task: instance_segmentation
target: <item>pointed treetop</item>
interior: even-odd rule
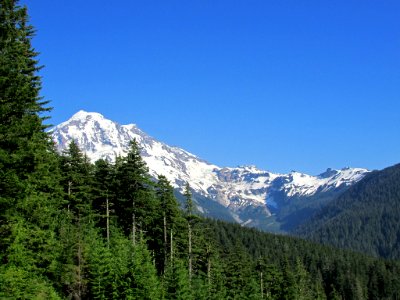
[[[189,183],[186,183],[185,190],[184,189],[185,203],[185,209],[186,213],[190,218],[193,214],[194,210],[194,205],[193,203],[191,189]]]

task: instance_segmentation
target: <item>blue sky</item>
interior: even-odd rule
[[[349,166],[379,169],[400,162],[400,1],[301,1],[295,0],[199,1],[143,1],[121,0],[116,2],[87,0],[56,1],[52,0],[23,0],[29,9],[32,23],[38,31],[33,44],[40,53],[40,61],[45,67],[40,74],[44,77],[42,94],[54,107],[51,122],[57,124],[67,119],[78,110],[96,111],[122,124],[135,123],[146,132],[164,142],[181,147],[213,163],[223,166],[232,166],[250,164],[275,172],[299,171],[317,174],[329,167],[338,168]]]

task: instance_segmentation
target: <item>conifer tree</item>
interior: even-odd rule
[[[259,286],[257,278],[256,269],[251,260],[251,259],[244,249],[237,242],[236,244],[229,252],[226,258],[225,274],[226,280],[227,297],[230,299],[235,299],[236,296],[239,299],[260,299],[261,295]]]
[[[110,241],[110,234],[111,214],[113,213],[113,209],[115,198],[115,192],[114,188],[115,182],[115,171],[114,167],[108,161],[101,159],[96,161],[94,167],[94,185],[93,189],[94,195],[93,204],[93,208],[97,215],[96,217],[99,218],[98,224],[103,230],[107,239],[107,244],[109,247]]]
[[[60,250],[56,236],[58,215],[57,210],[61,195],[58,183],[59,175],[55,153],[51,145],[49,137],[44,131],[43,116],[49,109],[39,95],[41,84],[40,78],[37,74],[40,68],[36,59],[37,54],[30,44],[34,33],[33,27],[29,23],[27,9],[19,6],[16,0],[0,0],[0,168],[0,259],[2,263],[0,270],[0,298],[34,298],[41,294],[50,298],[57,298],[54,288],[48,278],[56,276],[57,260]]]
[[[133,243],[135,244],[139,227],[146,231],[151,229],[151,225],[155,218],[155,213],[156,207],[155,198],[153,190],[153,183],[148,173],[148,169],[140,154],[140,149],[136,140],[132,140],[130,144],[130,149],[126,157],[119,159],[116,168],[116,198],[118,202],[116,205],[116,213],[118,217],[119,224],[123,229],[125,233],[130,235]]]
[[[93,231],[92,196],[93,176],[92,167],[86,155],[85,156],[73,140],[61,157],[61,169],[63,173],[62,182],[65,194],[65,204],[64,208],[66,219],[61,232],[61,240],[64,249],[63,254],[63,278],[64,288],[69,296],[79,299],[84,297],[88,289],[88,284],[87,280],[88,274],[88,246],[90,235]]]
[[[161,266],[160,265],[160,270],[164,271],[167,262],[171,256],[171,241],[170,237],[173,232],[178,230],[179,223],[181,222],[181,213],[179,209],[179,205],[173,193],[173,189],[165,176],[162,175],[158,176],[158,181],[156,185],[156,190],[157,196],[159,200],[161,208],[161,213],[159,216],[159,223],[158,227],[161,228],[162,223],[162,231],[160,230],[157,232],[162,233],[162,238],[158,244],[158,248],[163,250],[158,252],[162,253],[162,258],[158,260],[163,262]]]
[[[194,211],[192,196],[189,183],[187,183],[185,187],[184,193],[185,199],[185,206],[187,222],[188,230],[188,266],[189,282],[191,282],[193,273],[193,263],[192,242],[192,226],[194,218],[193,217],[193,209]]]
[[[264,276],[263,275],[264,281],[264,291],[265,299],[279,299],[279,298],[282,293],[283,279],[283,275],[281,271],[277,268],[277,266],[269,264],[266,265],[262,264],[262,265]]]
[[[132,252],[132,258],[131,263],[129,267],[130,271],[129,275],[131,279],[130,282],[129,292],[127,294],[127,299],[147,300],[154,300],[161,299],[161,285],[157,276],[156,268],[153,264],[151,255],[147,248],[146,243],[142,237],[133,247]]]
[[[257,266],[256,267],[259,274],[260,289],[261,299],[264,299],[264,284],[265,286],[264,279],[264,263],[261,257],[260,257],[257,262]]]
[[[164,288],[164,299],[185,300],[189,300],[193,299],[193,295],[185,263],[181,260],[177,258],[173,260],[173,262],[167,266],[163,284]]]
[[[90,233],[90,238],[88,242],[89,246],[88,252],[88,256],[89,274],[88,283],[89,287],[88,298],[93,299],[110,299],[112,296],[112,286],[111,284],[113,280],[112,274],[114,269],[113,262],[113,255],[110,250],[109,245],[105,243],[100,234],[93,228]]]
[[[28,175],[35,171],[36,163],[35,154],[38,149],[32,147],[45,144],[48,139],[47,134],[43,131],[45,127],[39,114],[50,110],[45,107],[46,102],[41,101],[39,94],[41,87],[40,77],[36,74],[39,70],[36,58],[37,54],[31,46],[31,40],[34,34],[33,26],[28,25],[28,17],[26,8],[19,7],[16,0],[0,0],[0,125],[0,164],[1,168],[0,179],[0,189],[2,193],[2,198],[6,195],[17,199],[20,194],[24,192],[24,181]]]
[[[227,295],[225,278],[223,273],[225,266],[222,260],[222,258],[219,254],[216,246],[212,244],[211,240],[206,240],[206,261],[207,265],[206,283],[206,287],[208,299],[226,299]]]
[[[92,166],[87,157],[79,148],[75,141],[72,141],[69,145],[68,149],[64,151],[61,157],[61,168],[63,175],[62,183],[63,185],[66,197],[66,210],[73,215],[75,219],[89,215],[92,204],[92,193],[93,177]]]
[[[324,291],[323,283],[323,279],[321,274],[322,273],[318,271],[315,278],[314,279],[315,282],[314,285],[315,286],[314,291],[313,298],[317,300],[325,300],[326,298],[325,289]]]
[[[109,276],[112,279],[108,282],[110,286],[106,288],[107,294],[108,299],[122,299],[126,298],[127,290],[129,289],[128,278],[130,278],[128,275],[130,271],[130,263],[132,259],[132,252],[133,246],[131,240],[123,235],[123,233],[117,228],[111,225],[110,246],[110,251],[112,255],[110,264],[108,268]]]
[[[294,273],[287,258],[286,257],[281,266],[283,277],[281,292],[281,297],[284,299],[294,299],[298,296],[297,291],[295,274]]]
[[[308,299],[313,298],[312,293],[313,295],[313,291],[312,289],[313,285],[311,281],[308,273],[299,258],[297,258],[295,264],[294,272],[295,280],[295,284],[297,299],[301,300],[302,299]]]
[[[37,160],[36,153],[46,147],[47,136],[43,131],[44,127],[39,114],[47,110],[40,101],[39,93],[41,86],[40,79],[37,75],[39,68],[35,59],[37,53],[32,49],[30,41],[34,33],[32,27],[27,24],[28,18],[26,8],[17,7],[16,1],[6,0],[0,0],[0,7],[0,125],[0,208],[2,212],[2,219],[0,224],[5,224],[4,218],[9,210],[13,210],[18,201],[27,195],[26,183],[29,177],[36,175]]]

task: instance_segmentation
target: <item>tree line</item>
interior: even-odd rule
[[[295,234],[317,242],[332,245],[336,247],[345,248],[375,256],[398,260],[400,257],[400,224],[399,220],[400,210],[400,164],[398,164],[379,171],[375,171],[370,173],[363,179],[326,206],[320,211],[308,222],[298,228]]]

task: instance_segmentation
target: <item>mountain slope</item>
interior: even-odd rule
[[[53,128],[51,133],[59,151],[65,149],[70,141],[75,140],[80,148],[85,152],[92,161],[103,158],[113,161],[117,155],[124,155],[127,151],[130,140],[136,139],[142,149],[142,155],[149,168],[151,176],[165,175],[177,191],[182,191],[185,183],[189,182],[194,194],[198,210],[205,215],[212,216],[219,215],[222,219],[235,221],[242,224],[259,227],[271,231],[286,231],[303,221],[322,204],[343,191],[362,178],[368,170],[355,168],[347,168],[340,170],[329,170],[317,176],[313,176],[293,171],[288,174],[278,174],[261,170],[253,166],[245,166],[233,168],[222,167],[209,163],[186,151],[177,147],[172,147],[160,142],[143,132],[135,124],[121,125],[105,118],[101,114],[79,111],[67,121]],[[301,217],[291,218],[293,212]]]
[[[317,242],[329,244],[339,247],[360,251],[377,256],[399,259],[400,257],[400,164],[378,171],[369,174],[362,180],[350,188],[335,200],[326,205],[313,219],[300,227],[296,233],[301,236]]]

